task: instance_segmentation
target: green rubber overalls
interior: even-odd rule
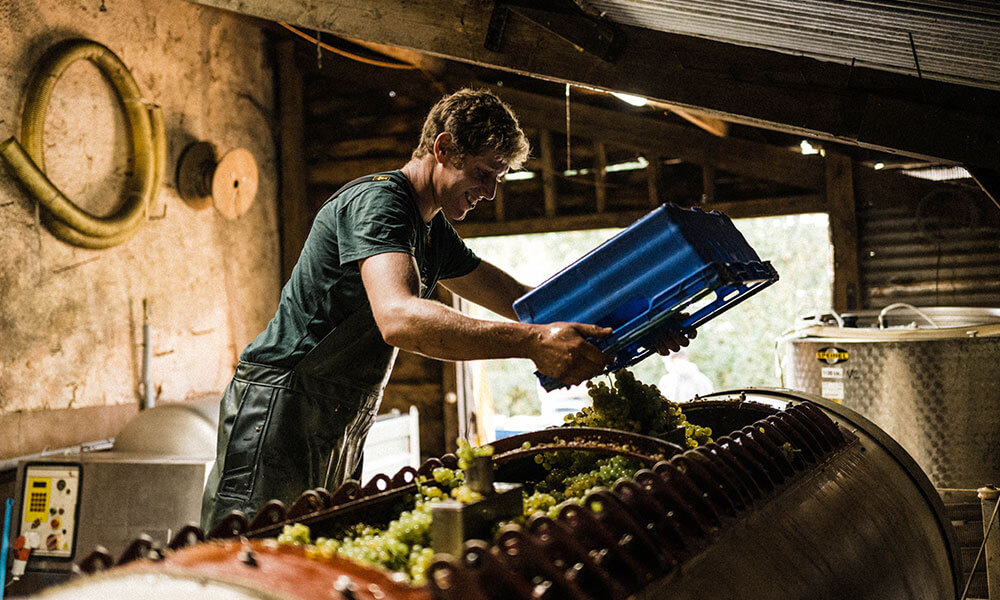
[[[267,500],[276,499],[289,503],[302,492],[317,487],[333,488],[349,477],[360,479],[363,443],[375,417],[397,350],[384,342],[368,305],[339,323],[291,369],[240,361],[221,401],[217,459],[208,480],[203,499],[201,525],[207,531],[229,512],[240,509],[249,519]],[[422,278],[420,296],[429,297],[436,282]],[[338,194],[353,184],[371,180],[371,176],[347,184]],[[425,254],[421,239],[416,256]]]

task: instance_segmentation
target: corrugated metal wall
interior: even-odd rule
[[[868,308],[880,308],[894,302],[904,302],[919,306],[1000,306],[1000,227],[997,223],[1000,210],[979,192],[942,184],[940,188],[914,201],[898,202],[888,197],[879,203],[862,202],[858,210],[860,266],[864,305]]]
[[[1000,3],[984,0],[749,0],[576,0],[583,8],[614,22],[672,33],[702,37],[714,40],[848,64],[855,59],[856,65],[915,75],[916,69],[910,39],[911,34],[923,76],[932,79],[1000,90]]]

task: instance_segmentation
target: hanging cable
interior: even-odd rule
[[[571,152],[570,129],[570,84],[566,82],[565,89],[565,105],[566,127],[566,170],[571,172]]]

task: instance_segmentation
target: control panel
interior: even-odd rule
[[[25,467],[20,530],[20,534],[33,542],[32,556],[70,559],[73,553],[78,517],[81,477],[81,466],[77,464],[40,464],[29,464]]]

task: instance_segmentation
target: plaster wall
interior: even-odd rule
[[[0,164],[0,459],[112,436],[137,408],[141,370],[143,300],[150,302],[153,347],[152,378],[159,402],[183,401],[219,394],[228,381],[240,351],[266,324],[276,308],[280,282],[276,200],[277,171],[274,129],[273,69],[263,29],[251,19],[177,0],[0,0],[0,139],[19,134],[22,105],[30,73],[45,50],[61,40],[80,36],[108,46],[127,65],[147,99],[162,107],[168,142],[165,183],[150,208],[150,220],[126,243],[106,250],[85,250],[66,245],[37,224],[34,202],[17,184],[6,167]],[[46,174],[72,201],[95,214],[109,215],[118,207],[131,153],[125,118],[112,88],[94,66],[84,60],[71,66],[59,82],[48,108],[45,129]],[[257,161],[261,181],[255,202],[245,216],[230,222],[214,209],[192,210],[177,195],[175,173],[180,152],[193,140],[211,141],[221,153],[240,146],[251,150]]]

